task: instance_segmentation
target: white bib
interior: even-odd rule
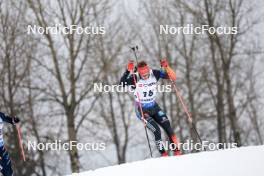
[[[137,83],[136,84],[136,89],[134,91],[135,101],[138,102],[139,102],[140,99],[140,103],[145,104],[149,103],[153,103],[155,101],[157,93],[157,81],[152,71],[153,70],[150,70],[150,74],[148,79],[144,80],[145,79],[139,79]],[[139,95],[139,100],[138,98]]]

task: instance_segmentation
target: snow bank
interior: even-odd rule
[[[119,165],[102,168],[93,171],[89,171],[78,174],[73,174],[73,176],[140,176],[264,176],[264,146],[252,146],[250,147],[244,147],[232,149],[217,151],[204,152],[179,156],[173,157],[166,157],[149,159],[141,161]]]

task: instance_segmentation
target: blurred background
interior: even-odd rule
[[[203,140],[225,143],[236,143],[240,146],[262,145],[264,140],[263,97],[264,64],[263,55],[263,23],[264,3],[260,0],[247,1],[243,0],[158,0],[154,1],[148,0],[29,0],[0,0],[0,112],[20,117],[27,162],[21,160],[19,147],[15,127],[5,124],[5,143],[11,157],[16,175],[24,176],[35,175],[47,176],[60,175],[145,159],[150,157],[143,125],[136,118],[133,105],[133,96],[128,93],[102,93],[94,92],[94,83],[117,84],[126,68],[127,61],[134,58],[128,46],[139,45],[139,58],[148,62],[151,67],[159,69],[159,59],[166,57],[178,76],[176,82],[190,110],[196,127]],[[181,142],[188,140],[198,141],[188,125],[186,116],[174,92],[159,94],[158,101],[171,120],[172,126]],[[39,143],[55,142],[55,140],[68,141],[77,141],[81,143],[93,142],[106,143],[106,151],[81,151],[74,148],[70,151],[27,151],[27,141],[35,141]],[[208,25],[212,27],[225,26],[234,26],[238,28],[238,34],[234,35],[203,34],[199,35],[169,34],[160,35],[160,25],[185,26],[190,23],[195,26]],[[104,35],[70,34],[28,34],[28,25],[35,25],[46,28],[57,24],[64,26],[74,25],[83,26],[104,26],[106,31]],[[155,158],[159,155],[153,142],[151,143]],[[171,84],[165,80],[160,84]]]

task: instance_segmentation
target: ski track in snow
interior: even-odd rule
[[[188,154],[180,156],[170,157],[155,158],[129,163],[102,168],[77,174],[72,174],[72,176],[264,176],[264,146],[252,146],[250,147],[245,147],[215,151],[195,153],[196,154]]]

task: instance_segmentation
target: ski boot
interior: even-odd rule
[[[178,141],[176,135],[175,134],[171,136],[171,138],[174,144],[176,144],[177,146],[176,150],[174,152],[174,156],[178,156],[181,155],[181,152],[179,148],[178,149]]]
[[[161,154],[163,158],[164,157],[168,157],[168,155],[169,157],[168,152],[165,151],[165,152]]]

